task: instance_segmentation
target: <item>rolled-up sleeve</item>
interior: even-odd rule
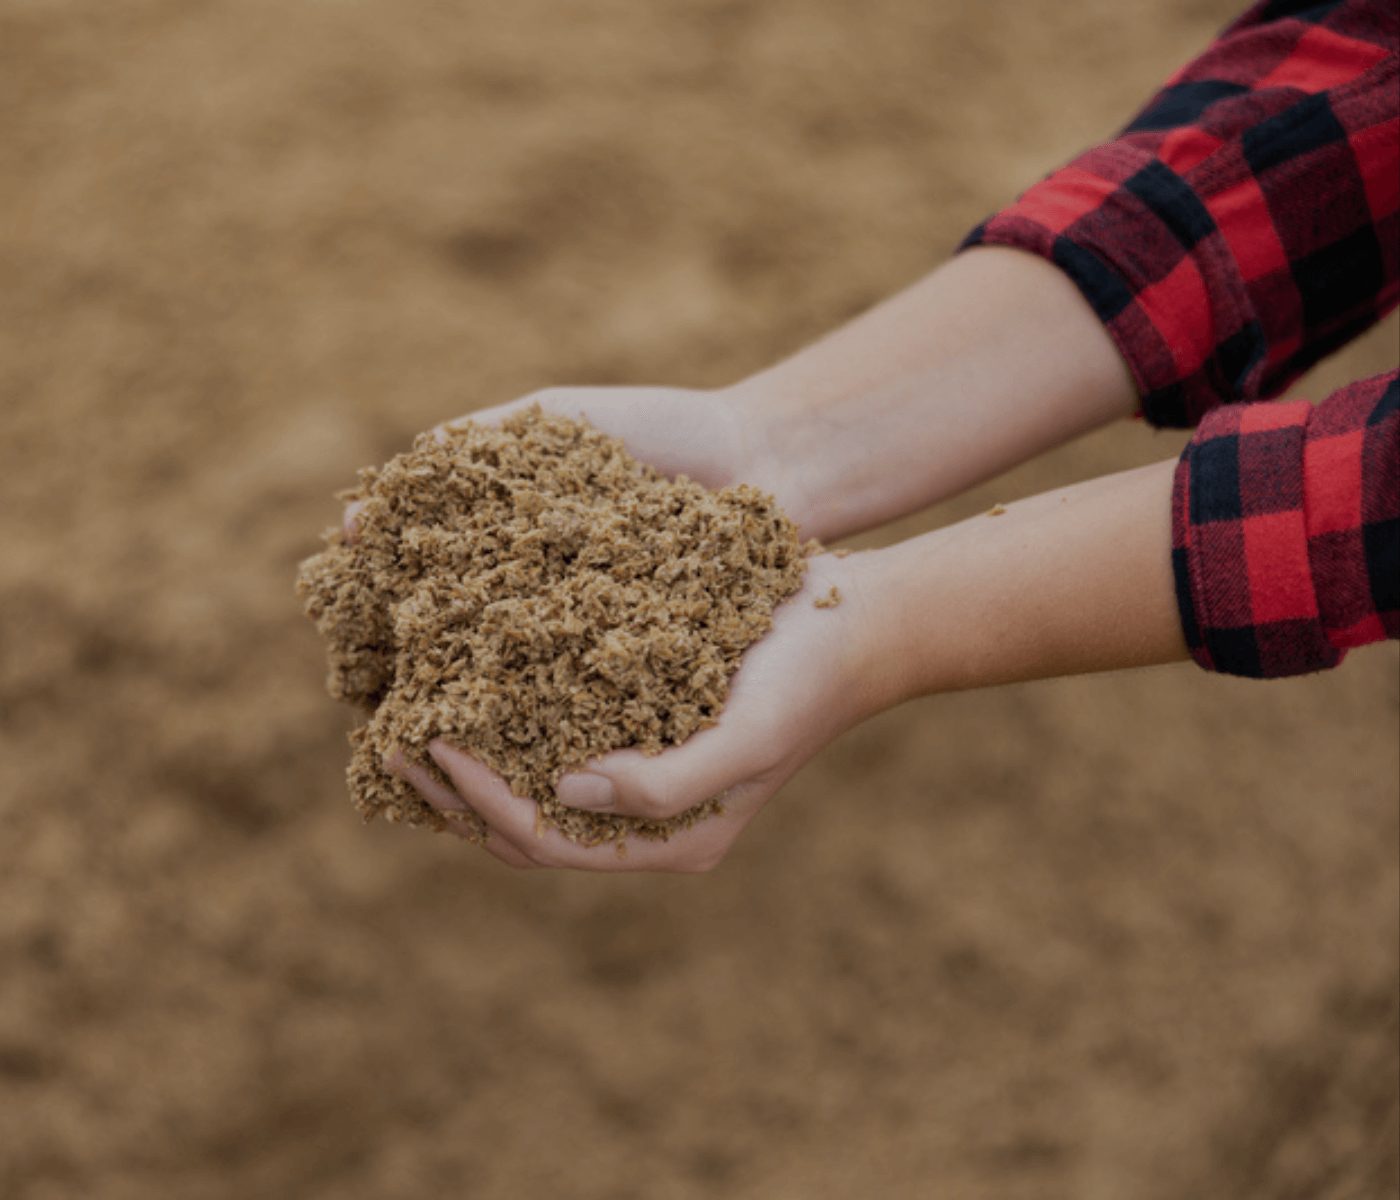
[[[1173,568],[1184,631],[1191,654],[1206,669],[1251,677],[1294,675],[1335,666],[1350,648],[1400,634],[1400,378],[1393,372],[1344,387],[1316,407],[1305,401],[1216,407],[1202,422],[1178,464],[1173,495]]]
[[[1400,10],[1392,3],[1283,4],[1258,4],[1166,85],[1116,139],[1085,152],[974,230],[963,243],[1015,246],[1050,258],[1073,279],[1103,321],[1136,379],[1146,419],[1160,425],[1191,426],[1218,404],[1274,397],[1307,368],[1376,321],[1400,295]]]
[[[1400,634],[1400,423],[1395,373],[1352,384],[1315,407],[1302,400],[1265,405],[1310,366],[1376,322],[1400,298],[1400,9],[1390,0],[1306,4],[1273,0],[1253,6],[1204,53],[1172,78],[1118,137],[1081,155],[975,229],[963,245],[1010,245],[1051,259],[1076,283],[1122,354],[1138,386],[1143,415],[1156,425],[1200,426],[1178,465],[1173,504],[1173,564],[1183,631],[1196,662],[1214,671],[1261,677],[1295,674],[1334,666],[1350,647]]]

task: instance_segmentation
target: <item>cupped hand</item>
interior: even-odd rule
[[[835,736],[881,706],[868,675],[867,635],[869,618],[860,582],[862,554],[842,559],[826,553],[811,559],[804,587],[776,611],[773,628],[744,654],[718,722],[656,756],[620,749],[560,779],[556,798],[568,807],[656,819],[671,818],[708,799],[719,797],[723,810],[662,841],[633,838],[623,843],[586,847],[570,842],[555,828],[538,826],[535,802],[513,794],[503,779],[461,749],[438,740],[429,750],[456,790],[447,789],[422,768],[391,765],[431,805],[446,815],[475,813],[489,828],[485,849],[514,867],[556,867],[604,871],[637,870],[699,872],[715,867],[766,803],[801,766]]]
[[[873,710],[863,680],[857,557],[817,556],[810,560],[805,586],[776,612],[773,629],[744,655],[719,721],[678,746],[650,758],[635,750],[617,751],[560,780],[556,798],[568,807],[660,819],[672,817],[710,798],[719,797],[724,811],[662,841],[631,838],[620,851],[616,844],[587,848],[568,841],[556,828],[538,829],[534,802],[513,794],[502,778],[460,749],[438,741],[430,752],[454,787],[448,788],[428,770],[392,756],[385,764],[442,813],[476,814],[491,830],[484,846],[499,859],[515,867],[555,866],[585,869],[703,871],[719,862],[742,830],[785,781],[829,740]],[[555,387],[445,423],[437,432],[468,422],[491,425],[532,404],[557,415],[586,419],[598,429],[620,438],[634,456],[670,476],[683,474],[713,489],[744,481],[771,493],[799,524],[798,489],[787,484],[788,470],[751,406],[732,390],[629,387]],[[354,538],[355,503],[344,514],[347,537]],[[845,602],[830,605],[833,587]]]
[[[467,423],[495,425],[520,410],[536,404],[549,414],[586,419],[597,429],[621,439],[633,456],[671,477],[683,474],[712,489],[745,481],[773,495],[793,519],[802,525],[796,487],[789,485],[781,458],[771,451],[767,429],[758,418],[758,409],[729,388],[712,390],[641,386],[553,387],[446,422],[436,433]],[[344,526],[347,536],[354,537],[354,519],[360,505],[358,501],[345,507]]]

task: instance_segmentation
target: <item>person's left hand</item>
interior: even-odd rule
[[[719,797],[724,809],[663,841],[630,838],[621,852],[612,843],[587,848],[569,841],[556,828],[537,828],[535,802],[513,794],[503,778],[463,751],[440,740],[429,747],[434,760],[456,787],[454,793],[423,769],[400,761],[388,765],[439,812],[476,813],[489,828],[484,848],[512,867],[562,867],[592,870],[708,871],[720,862],[743,829],[798,768],[838,734],[882,706],[865,635],[868,618],[860,581],[863,554],[841,559],[827,553],[811,559],[804,587],[776,611],[772,630],[745,652],[718,723],[654,757],[632,749],[614,752],[560,779],[556,797],[568,807],[658,819],[673,817],[710,798]],[[838,587],[842,602],[832,608],[815,605]]]

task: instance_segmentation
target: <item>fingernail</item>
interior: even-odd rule
[[[446,770],[447,765],[445,760],[446,758],[447,744],[440,739],[430,742],[427,748],[430,756],[438,766]]]
[[[345,539],[353,543],[357,539],[358,531],[357,517],[365,506],[365,500],[357,500],[347,504],[343,512],[342,527],[342,532]]]
[[[556,790],[556,796],[559,803],[567,807],[595,811],[605,811],[613,808],[617,800],[614,785],[606,777],[588,772],[580,772],[568,775],[561,779]]]

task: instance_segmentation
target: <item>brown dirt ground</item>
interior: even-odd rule
[[[870,722],[810,765],[715,876],[677,879],[510,873],[446,837],[357,823],[343,795],[344,716],[321,692],[322,650],[289,590],[295,565],[337,513],[327,494],[437,420],[553,382],[721,383],[771,360],[926,269],[983,213],[1114,122],[1231,13],[1220,0],[1061,4],[757,1],[402,6],[385,0],[30,0],[0,5],[0,813],[0,1194],[17,1199],[646,1197],[1273,1198],[1392,1196],[1397,1173],[1397,650],[1360,651],[1337,673],[1279,686],[1211,679],[1188,667],[926,700]],[[1173,453],[1181,438],[1125,423],[894,531],[909,532],[1046,485]],[[1393,321],[1306,383],[1307,393],[1394,361]]]

